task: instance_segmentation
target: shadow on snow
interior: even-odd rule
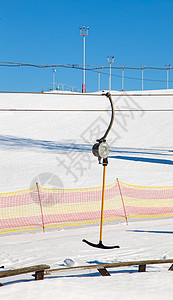
[[[158,231],[160,230],[156,231],[155,229],[155,231],[151,230],[126,230],[128,231],[140,233],[140,232],[145,233],[152,233],[167,234],[173,234],[173,231]]]
[[[18,150],[26,151],[30,150],[35,151],[47,151],[56,152],[56,154],[64,154],[70,151],[76,152],[91,153],[92,151],[92,144],[88,143],[77,143],[73,140],[68,142],[60,141],[39,140],[35,139],[17,137],[5,135],[0,135],[0,150],[7,150],[11,151]],[[137,162],[145,162],[149,163],[160,164],[173,165],[173,160],[167,159],[165,157],[173,156],[173,150],[169,149],[156,149],[138,148],[116,147],[111,147],[110,153],[115,155],[109,155],[109,158]],[[164,157],[164,158],[155,158],[159,156]],[[117,154],[122,154],[120,155],[116,155]],[[131,156],[134,155],[136,156]]]

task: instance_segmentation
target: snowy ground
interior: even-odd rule
[[[4,112],[0,111],[0,126],[1,130],[0,141],[0,192],[16,191],[28,188],[39,181],[40,186],[73,188],[97,186],[102,184],[102,167],[97,163],[97,159],[92,156],[91,148],[96,139],[102,136],[110,120],[110,114],[106,112]],[[65,230],[62,229],[44,233],[30,233],[5,236],[1,234],[0,266],[4,265],[6,269],[11,269],[38,264],[48,264],[53,268],[63,266],[66,258],[74,260],[77,265],[148,259],[173,258],[172,220],[163,220],[132,222],[127,226],[122,223],[117,225],[105,224],[104,229],[103,241],[106,245],[119,244],[121,249],[107,250],[94,249],[80,241],[85,238],[97,244],[99,237],[99,225]],[[112,184],[118,176],[120,181],[132,184],[154,186],[173,185],[172,167],[173,163],[172,118],[173,111],[162,111],[149,112],[148,109],[173,109],[172,90],[166,91],[140,92],[143,96],[137,96],[138,92],[131,92],[131,96],[118,97],[114,92],[115,109],[138,109],[138,112],[116,112],[114,125],[111,133],[108,138],[111,149],[107,171],[106,184]],[[5,287],[0,288],[0,295],[1,299],[54,299],[122,299],[164,299],[169,298],[173,291],[173,272],[168,271],[168,265],[155,265],[147,267],[147,273],[137,273],[137,267],[112,269],[110,277],[101,277],[97,271],[81,271],[77,273],[63,273],[47,276],[44,281],[34,281],[32,274],[2,279]],[[110,109],[109,101],[103,96],[94,96],[84,95],[74,96],[46,94],[0,94],[0,108],[41,109]],[[159,96],[159,93],[168,93],[170,96]]]
[[[29,188],[34,182],[38,181],[37,176],[42,178],[42,174],[48,173],[39,185],[46,186],[45,181],[49,182],[49,174],[58,176],[59,180],[54,184],[70,188],[100,186],[102,181],[102,174],[101,167],[97,162],[97,158],[93,157],[91,149],[96,140],[104,134],[110,121],[110,113],[102,111],[78,111],[40,112],[18,112],[0,111],[0,126],[1,130],[0,139],[0,183],[0,192],[16,191]],[[108,136],[107,142],[111,145],[111,149],[106,180],[106,184],[112,184],[116,178],[123,182],[134,184],[154,186],[159,185],[173,185],[172,173],[173,155],[172,148],[173,144],[171,136],[173,128],[171,111],[157,111],[151,112],[145,110],[156,109],[173,109],[172,90],[156,92],[141,92],[142,96],[137,96],[139,92],[131,92],[132,96],[113,96],[116,110],[128,109],[137,111],[115,112],[115,120],[111,132]],[[100,109],[110,109],[109,101],[105,96],[40,94],[0,94],[0,108],[31,109],[89,110]],[[161,92],[171,96],[158,96]],[[143,97],[146,93],[152,95]]]
[[[72,259],[76,265],[87,265],[99,263],[105,263],[135,260],[173,258],[172,220],[161,220],[163,221],[135,222],[127,226],[123,224],[115,225],[108,225],[104,226],[104,235],[103,240],[106,245],[111,245],[116,244],[120,245],[120,249],[108,250],[104,250],[92,248],[81,241],[84,237],[95,243],[98,243],[99,226],[69,230],[61,230],[50,233],[25,234],[9,236],[1,236],[1,246],[0,261],[5,267],[10,269],[44,263],[49,264],[52,268],[65,267],[64,260],[68,258]],[[1,299],[41,299],[45,300],[62,299],[112,299],[143,299],[147,300],[152,299],[165,299],[169,298],[173,291],[173,272],[167,270],[171,265],[164,264],[162,265],[148,265],[146,273],[137,273],[138,266],[110,269],[111,277],[102,277],[97,270],[62,273],[53,273],[52,275],[46,276],[44,281],[35,281],[31,274],[1,279],[1,281],[4,285],[0,290]]]

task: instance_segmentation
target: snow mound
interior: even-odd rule
[[[67,258],[64,260],[65,265],[68,267],[74,267],[76,264],[74,260]]]

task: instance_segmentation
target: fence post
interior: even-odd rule
[[[126,210],[124,202],[123,197],[120,186],[118,178],[117,179],[116,178],[117,182],[120,194],[123,206],[125,218],[126,219],[126,223],[128,226],[128,222],[127,217]]]
[[[40,206],[41,214],[42,218],[43,232],[45,232],[44,220],[43,213],[42,205],[40,196],[38,183],[36,183],[36,184],[38,195]]]

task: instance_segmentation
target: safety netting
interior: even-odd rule
[[[173,217],[173,186],[168,186],[150,187],[131,185],[124,183],[120,182],[120,187],[123,199],[125,204],[126,214],[128,218],[154,218]]]
[[[23,191],[8,193],[0,193],[0,233],[41,229],[45,230],[49,228],[72,226],[96,223],[100,222],[102,193],[102,187],[71,189],[48,189],[37,186]],[[110,185],[105,186],[104,209],[104,222],[126,220],[126,222],[134,219],[149,218],[156,218],[173,217],[173,186],[157,187],[153,187],[135,186],[117,181]]]

